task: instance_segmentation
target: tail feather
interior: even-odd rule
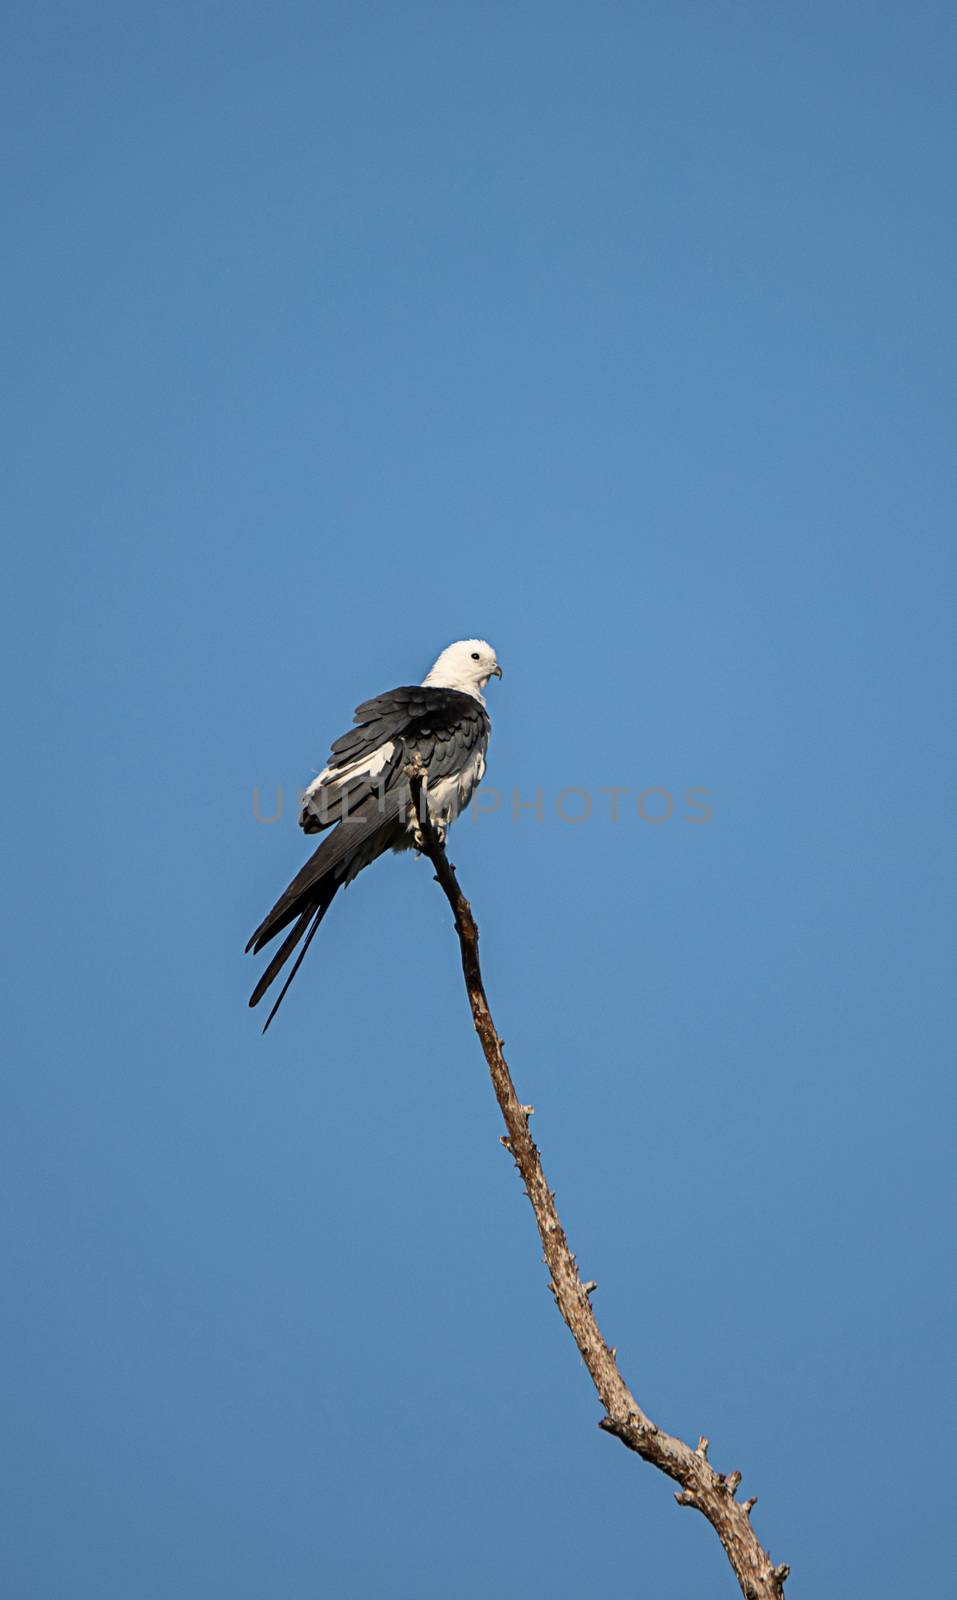
[[[365,864],[393,843],[404,803],[401,792],[388,796],[386,805],[363,808],[353,817],[343,821],[328,835],[290,884],[250,938],[245,950],[258,952],[292,922],[293,926],[273,955],[249,998],[251,1008],[258,1004],[301,941],[301,947],[262,1030],[267,1030],[278,1010],[320,924],[339,889]]]
[[[340,887],[340,883],[327,881],[322,887],[320,893],[301,913],[295,925],[273,956],[269,964],[257,983],[248,1002],[250,1007],[255,1007],[264,996],[305,934],[304,942],[263,1027],[263,1033],[268,1028],[301,964],[314,935]]]
[[[249,999],[249,1007],[255,1007],[268,989],[302,937],[314,913],[315,905],[310,905],[303,912],[290,933],[274,954],[267,967],[260,977]]]
[[[267,1031],[300,967],[311,942],[335,893],[335,888],[326,902],[318,907],[298,955],[267,1017],[262,1030],[263,1034]]]
[[[387,835],[402,806],[401,795],[389,796],[386,807],[372,806],[365,814],[361,812],[341,823],[326,837],[293,880],[250,938],[245,950],[257,953],[308,906],[316,903],[319,887],[324,879],[335,873],[337,884],[346,875],[350,858],[380,829]]]

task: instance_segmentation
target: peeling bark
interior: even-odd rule
[[[602,1337],[589,1297],[598,1285],[582,1282],[528,1125],[533,1109],[519,1101],[489,1006],[480,969],[477,925],[423,801],[423,768],[414,764],[407,767],[414,813],[418,816],[422,850],[431,863],[453,912],[469,1004],[507,1131],[501,1141],[512,1154],[532,1206],[550,1276],[549,1288],[580,1352],[606,1413],[597,1425],[679,1484],[676,1503],[699,1510],[716,1530],[746,1600],[782,1600],[788,1565],[775,1565],[759,1541],[750,1519],[756,1496],[740,1503],[735,1498],[742,1476],[737,1470],[726,1476],[716,1471],[708,1462],[708,1440],[702,1437],[695,1449],[657,1427],[635,1399],[619,1371],[615,1354]]]

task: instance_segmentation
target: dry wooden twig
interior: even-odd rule
[[[721,1475],[708,1462],[708,1439],[701,1437],[695,1449],[657,1427],[638,1404],[618,1369],[614,1350],[604,1342],[589,1297],[597,1285],[582,1281],[543,1172],[540,1155],[528,1128],[532,1109],[519,1101],[491,1014],[480,969],[477,925],[430,817],[423,793],[424,768],[414,763],[407,768],[412,802],[421,834],[421,849],[431,862],[453,912],[469,1003],[507,1131],[502,1141],[513,1156],[534,1211],[555,1301],[576,1343],[606,1412],[598,1425],[680,1485],[676,1502],[699,1510],[716,1529],[746,1600],[782,1600],[788,1565],[774,1565],[751,1525],[750,1516],[757,1497],[739,1503],[735,1498],[742,1474]]]

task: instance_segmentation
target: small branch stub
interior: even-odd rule
[[[641,1408],[618,1369],[615,1348],[605,1344],[590,1299],[597,1286],[594,1281],[583,1283],[557,1212],[554,1192],[550,1189],[528,1124],[533,1108],[520,1102],[503,1053],[503,1042],[494,1025],[482,977],[478,951],[478,929],[425,802],[425,771],[417,760],[406,766],[420,849],[428,858],[453,913],[469,1004],[506,1130],[500,1142],[512,1154],[534,1214],[549,1275],[548,1287],[577,1346],[605,1411],[598,1426],[680,1485],[674,1497],[679,1505],[697,1508],[717,1532],[746,1600],[782,1600],[788,1565],[773,1565],[749,1521],[756,1497],[740,1505],[733,1499],[742,1478],[738,1470],[723,1478],[708,1463],[708,1440],[702,1435],[695,1450],[657,1427]]]

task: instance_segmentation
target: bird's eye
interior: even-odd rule
[[[471,659],[475,661],[479,661],[480,657],[479,652],[471,652]]]

